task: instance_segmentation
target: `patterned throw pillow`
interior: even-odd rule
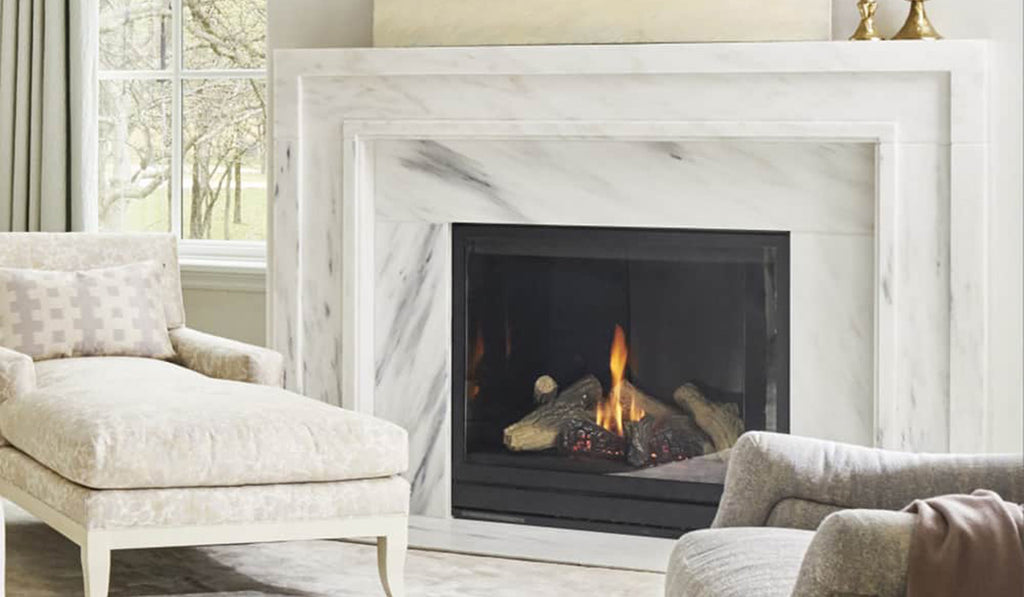
[[[36,360],[75,356],[128,356],[168,358],[174,355],[168,332],[160,285],[160,265],[153,260],[129,265],[74,272],[0,268],[0,345],[27,355]]]

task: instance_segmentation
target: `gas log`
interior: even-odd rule
[[[550,376],[544,374],[535,381],[533,394],[536,408],[516,423],[505,428],[503,437],[504,445],[514,452],[556,450],[563,455],[586,456],[626,462],[635,467],[647,467],[706,455],[730,448],[744,430],[737,405],[711,402],[693,383],[680,386],[673,394],[674,403],[663,402],[648,395],[628,381],[623,380],[619,397],[624,412],[629,412],[634,404],[644,413],[640,421],[625,421],[622,436],[608,430],[596,422],[597,405],[605,398],[600,382],[592,375],[587,375],[560,393],[557,382]]]
[[[627,380],[623,380],[621,390],[621,399],[625,409],[629,408],[631,404],[635,402],[644,413],[659,418],[664,418],[680,414],[680,411],[672,406],[649,396],[637,388]]]
[[[537,404],[544,404],[549,402],[558,396],[558,384],[550,375],[543,375],[536,380],[534,386],[534,402]]]
[[[678,413],[667,417],[646,416],[640,421],[626,423],[626,434],[629,439],[627,449],[627,461],[630,465],[638,468],[658,465],[705,455],[713,450],[711,441],[688,415]]]
[[[597,424],[593,419],[571,419],[562,428],[558,435],[557,445],[560,453],[567,455],[581,455],[621,461],[625,458],[627,446],[624,438],[609,431]]]
[[[557,396],[544,402],[518,422],[505,428],[503,436],[504,445],[511,451],[541,451],[557,447],[558,433],[566,423],[572,420],[594,419],[594,412],[597,404],[604,394],[601,385],[595,376],[589,375],[582,378]]]
[[[717,403],[708,400],[695,384],[685,384],[674,391],[673,398],[677,405],[686,413],[692,416],[701,429],[707,434],[714,446],[714,451],[721,451],[732,447],[744,431],[744,424],[739,415],[739,406],[732,403]]]

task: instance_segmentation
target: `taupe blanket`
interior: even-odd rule
[[[908,569],[908,584],[907,597],[950,597],[973,596],[998,597],[1022,597],[1024,590],[1024,513],[1021,506],[1003,501],[999,495],[990,491],[980,490],[971,495],[951,495],[916,501],[904,510],[916,514],[918,520],[912,541]]]

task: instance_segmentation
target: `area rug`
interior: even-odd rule
[[[298,542],[216,547],[114,551],[110,597],[219,596],[362,597],[384,595],[378,581],[375,546],[335,541]],[[664,576],[660,574],[563,565],[425,551],[411,550],[407,563],[407,591],[410,596],[451,597],[527,597],[588,595],[642,597],[663,595]],[[7,520],[7,595],[14,597],[71,597],[83,594],[78,547],[9,502],[4,507]]]

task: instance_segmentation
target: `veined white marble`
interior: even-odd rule
[[[676,541],[671,539],[620,535],[616,534],[458,519],[443,520],[436,517],[410,516],[409,547],[477,555],[484,555],[579,565],[664,573]]]
[[[986,185],[984,42],[902,43],[835,43],[280,51],[275,56],[275,202],[272,212],[272,344],[287,354],[289,386],[317,398],[385,416],[410,430],[415,513],[449,515],[450,290],[450,222],[478,222],[790,230],[793,253],[792,331],[793,429],[797,433],[917,451],[984,450],[988,371],[985,261]]]
[[[874,220],[874,146],[868,143],[759,141],[718,139],[680,141],[558,140],[451,140],[378,141],[374,145],[378,220],[441,222],[460,221],[579,225],[661,226],[665,224],[701,228],[778,230],[872,235]]]

